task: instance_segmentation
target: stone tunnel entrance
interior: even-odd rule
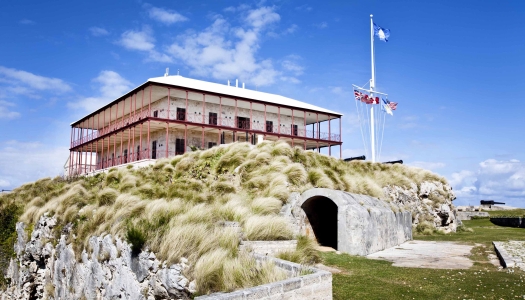
[[[332,247],[337,250],[338,244],[337,238],[338,236],[338,207],[331,199],[321,196],[315,196],[308,199],[300,206],[304,211],[313,230],[318,243],[322,246]]]

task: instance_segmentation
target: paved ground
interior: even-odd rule
[[[453,242],[417,241],[408,241],[398,246],[368,255],[366,258],[392,261],[394,266],[420,268],[449,269],[469,269],[474,263],[468,258],[471,250],[474,246],[461,244]]]
[[[502,257],[505,262],[507,267],[512,268],[516,267],[520,268],[525,271],[525,241],[508,241],[506,242],[494,242],[495,247]]]

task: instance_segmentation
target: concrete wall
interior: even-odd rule
[[[285,270],[290,277],[285,280],[267,284],[229,293],[218,293],[205,296],[196,297],[195,300],[237,300],[260,299],[268,300],[273,299],[307,300],[314,299],[319,300],[332,299],[332,273],[311,267],[305,267],[298,264],[270,257],[255,255],[256,259],[260,262],[269,260],[273,262],[277,267]],[[312,272],[311,274],[299,276],[304,271]]]
[[[295,251],[297,246],[297,240],[288,240],[286,241],[243,241],[240,243],[239,250],[241,251],[252,252],[260,255],[267,256],[275,256],[281,252]]]
[[[288,218],[294,233],[310,236],[315,235],[318,241],[320,240],[315,228],[310,223],[309,218],[303,209],[309,205],[309,201],[331,201],[337,205],[337,215],[332,217],[337,219],[337,250],[354,255],[364,256],[388,248],[396,246],[412,238],[412,217],[410,211],[403,211],[396,205],[379,199],[364,195],[353,194],[341,191],[321,188],[315,188],[306,191],[300,195],[296,193],[291,195],[287,205],[283,207],[281,214]]]
[[[490,217],[489,216],[488,212],[470,211],[457,211],[456,214],[456,218],[459,220],[471,220],[472,216],[486,217]]]

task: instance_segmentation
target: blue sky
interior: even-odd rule
[[[525,207],[525,141],[524,137],[525,41],[521,36],[525,26],[525,1],[465,1],[272,1],[250,2],[226,1],[50,1],[14,1],[1,4],[0,17],[0,148],[0,189],[10,189],[28,181],[58,174],[68,155],[69,123],[152,77],[162,76],[166,67],[174,74],[221,83],[238,78],[251,88],[284,95],[344,113],[343,157],[364,154],[351,84],[364,84],[370,77],[370,13],[378,25],[392,30],[389,43],[376,42],[377,88],[388,93],[390,100],[400,103],[394,115],[387,119],[381,160],[402,159],[408,164],[430,169],[449,179],[457,194],[456,204],[476,204],[481,199],[502,200],[512,205]]]

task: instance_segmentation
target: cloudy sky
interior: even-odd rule
[[[525,105],[523,99],[525,88],[525,40],[522,36],[525,1],[358,1],[269,1],[249,2],[227,1],[29,1],[22,0],[2,3],[0,12],[0,189],[11,189],[25,182],[60,173],[68,156],[69,124],[88,112],[110,101],[152,77],[162,76],[167,68],[184,76],[221,83],[237,79],[246,82],[247,88],[280,94],[343,113],[343,157],[365,154],[351,84],[363,85],[370,77],[370,30],[369,15],[373,13],[376,24],[391,30],[389,43],[376,42],[377,88],[389,94],[390,100],[400,103],[394,115],[386,120],[381,160],[403,159],[406,164],[429,169],[446,177],[453,186],[458,197],[456,204],[476,204],[482,199],[501,200],[515,206],[525,206]]]

